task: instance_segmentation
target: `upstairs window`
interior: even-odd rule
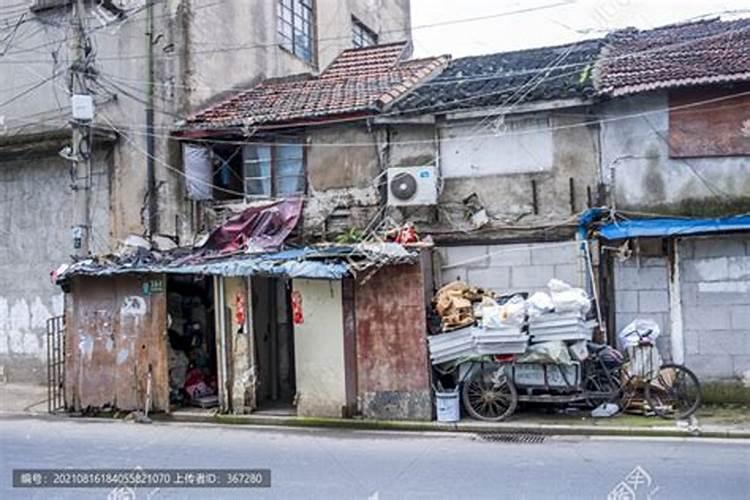
[[[352,26],[353,46],[356,48],[362,48],[377,45],[378,41],[378,37],[376,33],[371,30],[363,23],[355,17],[352,17]]]
[[[279,197],[291,196],[303,194],[305,190],[304,150],[302,143],[286,142],[277,144],[257,145],[247,145],[243,147],[244,179],[244,190],[246,198],[251,199],[256,198]]]
[[[313,64],[313,0],[278,0],[277,29],[281,46],[308,63]]]

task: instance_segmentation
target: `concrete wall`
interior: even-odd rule
[[[685,345],[685,362],[701,379],[739,379],[747,386],[750,382],[750,236],[738,235],[719,238],[685,238],[679,243],[683,330]]]
[[[441,265],[439,283],[445,284],[458,278],[473,286],[487,288],[500,293],[546,291],[549,280],[555,278],[568,282],[572,285],[585,288],[585,262],[576,241],[564,242],[503,245],[469,245],[438,248]]]
[[[355,289],[356,299],[357,374],[359,407],[363,417],[389,419],[413,419],[430,420],[432,415],[431,390],[429,377],[430,369],[426,344],[425,303],[423,293],[423,276],[420,264],[384,267],[366,282]]]
[[[318,237],[340,233],[350,227],[365,228],[379,208],[378,176],[381,171],[374,135],[368,132],[364,125],[352,124],[326,127],[317,127],[308,129],[308,146],[306,150],[306,165],[309,196],[305,203],[303,220],[305,234],[309,237]],[[337,143],[356,144],[356,146],[335,147]]]
[[[297,412],[299,416],[340,417],[347,403],[346,395],[344,359],[344,344],[342,294],[342,286],[340,281],[315,280],[293,280],[293,291],[301,293],[304,322],[294,326],[295,344],[295,362],[297,382]]]
[[[50,282],[50,273],[63,263],[67,262],[72,251],[73,195],[69,188],[70,183],[69,164],[52,152],[52,156],[20,155],[17,160],[0,159],[0,367],[9,381],[42,382],[46,376],[46,319],[63,313],[63,295],[60,288]],[[109,252],[109,177],[111,170],[111,158],[105,152],[96,153],[93,168],[92,201],[93,249],[99,252]]]
[[[587,207],[587,187],[595,193],[598,180],[598,162],[597,131],[586,126],[574,126],[586,120],[579,110],[573,109],[565,112],[537,113],[518,118],[522,124],[500,132],[498,137],[470,137],[493,134],[493,128],[481,127],[479,119],[466,122],[461,126],[471,125],[472,135],[453,141],[451,127],[440,128],[440,170],[446,178],[439,200],[441,216],[440,227],[459,230],[472,228],[465,218],[465,208],[462,201],[475,192],[492,220],[484,231],[501,226],[504,230],[497,230],[499,237],[509,237],[514,226],[548,225],[564,221]],[[532,180],[536,183],[538,213],[534,213]],[[570,178],[574,183],[574,203],[571,208]],[[539,128],[562,127],[550,132]]]
[[[678,159],[669,158],[668,137],[668,104],[666,93],[654,93],[646,95],[617,99],[602,105],[601,112],[604,121],[601,126],[601,161],[602,177],[608,184],[612,193],[610,203],[621,209],[642,210],[699,215],[712,215],[716,213],[742,213],[750,206],[750,164],[745,156]]]

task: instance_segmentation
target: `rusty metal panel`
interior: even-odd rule
[[[166,333],[166,296],[163,276],[138,277],[132,276],[123,276],[116,280],[117,301],[116,334],[115,342],[117,351],[116,360],[116,395],[117,407],[121,409],[134,409],[143,408],[146,401],[148,374],[151,369],[152,408],[156,410],[169,411],[169,394]]]
[[[426,306],[424,301],[423,276],[421,267],[419,263],[409,265],[385,266],[364,284],[356,287],[356,327],[357,337],[356,350],[358,370],[358,391],[361,396],[366,393],[385,391],[430,391],[429,368],[426,343]]]
[[[144,293],[143,280],[150,282],[163,278],[120,276],[116,277],[81,277],[74,279],[67,303],[68,323],[66,349],[66,391],[67,405],[76,410],[109,406],[127,410],[144,408],[149,365],[152,371],[152,391],[153,409],[167,411],[169,402],[166,342],[166,302],[164,293]]]
[[[718,89],[694,89],[669,92],[669,144],[671,157],[700,157],[746,155],[750,154],[750,95],[727,97],[750,89],[750,88],[735,88],[726,90]]]
[[[69,302],[69,327],[67,331],[66,351],[66,397],[70,398],[67,405],[76,411],[89,407],[101,407],[114,404],[114,374],[113,369],[115,361],[114,346],[114,327],[112,321],[116,300],[114,279],[100,279],[78,278],[73,281]]]

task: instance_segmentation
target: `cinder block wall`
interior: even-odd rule
[[[546,291],[550,279],[557,278],[576,286],[585,287],[585,262],[576,241],[565,242],[497,245],[474,245],[438,248],[441,261],[440,281],[443,285],[458,278],[473,286],[490,289],[500,293]]]
[[[738,378],[750,384],[750,235],[723,238],[692,238],[681,241],[679,245],[683,326],[686,355],[685,362],[699,377],[709,379],[725,379]]]
[[[652,257],[632,258],[623,262],[615,260],[614,270],[615,278],[615,323],[616,333],[621,330],[636,318],[647,319],[652,319],[658,324],[661,330],[661,335],[657,341],[657,345],[663,358],[667,360],[671,360],[670,325],[670,310],[668,264],[666,257]]]

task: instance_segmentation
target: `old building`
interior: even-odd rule
[[[84,189],[80,173],[71,175],[71,163],[57,153],[70,144],[70,102],[68,76],[76,59],[70,44],[76,37],[72,0],[37,0],[25,2],[1,1],[0,96],[0,287],[0,364],[3,376],[14,381],[42,381],[45,355],[44,336],[46,319],[62,312],[62,296],[50,282],[49,273],[74,253],[72,230],[79,225],[86,226],[90,250],[95,253],[109,253],[129,234],[163,235],[181,243],[193,240],[197,207],[185,194],[185,183],[180,150],[168,138],[174,122],[222,95],[264,79],[303,73],[318,74],[345,48],[410,38],[409,0],[382,2],[371,0],[283,0],[200,2],[190,0],[107,2],[85,2],[82,48],[85,55],[85,86],[94,99],[96,113],[90,140],[83,145],[92,159],[90,186]],[[85,224],[75,213],[76,198],[88,198]],[[145,108],[153,107],[153,121]]]
[[[620,219],[622,230],[610,229],[608,246],[621,246],[610,252],[610,314],[616,328],[621,328],[637,316],[654,319],[662,326],[664,352],[693,369],[703,380],[750,381],[750,324],[747,316],[750,306],[747,283],[750,272],[750,241],[745,214],[750,211],[750,62],[746,56],[750,46],[750,20],[721,21],[714,19],[642,31],[628,30],[612,34],[597,63],[595,71],[599,96],[601,177],[606,186],[608,205],[631,221]],[[656,221],[641,220],[650,217],[661,217]]]

